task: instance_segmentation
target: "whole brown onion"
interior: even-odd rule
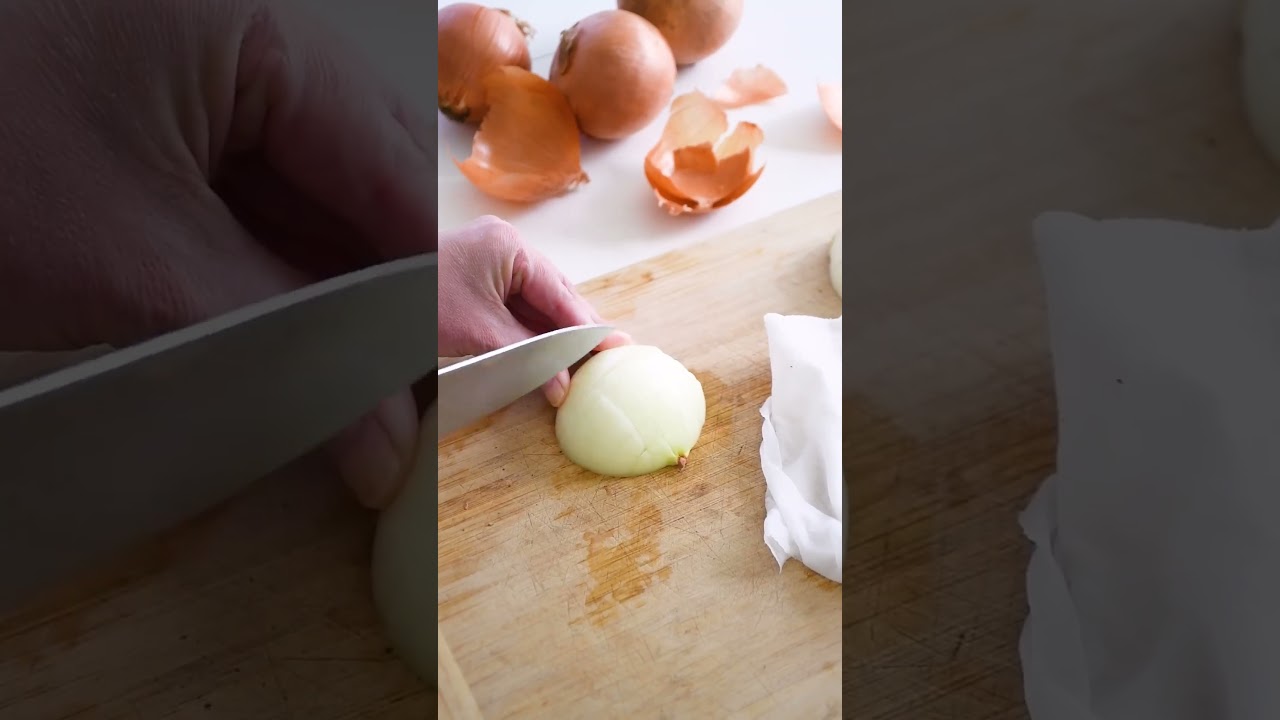
[[[618,139],[632,134],[646,126],[660,114],[672,98],[676,73],[676,63],[667,42],[653,25],[638,15],[622,10],[607,10],[590,15],[562,33],[561,40],[552,62],[549,79],[567,97],[583,133],[599,139]]]
[[[657,28],[667,41],[678,65],[689,65],[706,58],[724,45],[738,28],[743,12],[743,0],[618,0],[617,8],[632,12],[645,18]]]
[[[454,121],[478,124],[487,112],[483,79],[498,67],[513,66],[526,70],[532,68],[528,42],[532,30],[506,11],[469,3],[458,3],[441,8],[438,13],[438,103],[440,111]]]

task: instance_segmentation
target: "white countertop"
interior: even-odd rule
[[[453,227],[488,213],[511,221],[576,283],[715,235],[841,188],[842,139],[819,108],[816,83],[840,81],[842,61],[841,4],[832,0],[747,0],[741,25],[727,45],[697,65],[682,70],[677,80],[676,94],[696,88],[713,93],[733,69],[764,63],[788,83],[790,93],[769,103],[730,111],[730,121],[747,120],[758,123],[766,134],[761,156],[768,166],[754,188],[731,205],[700,217],[671,217],[659,209],[643,173],[643,157],[659,137],[668,113],[662,113],[648,128],[622,142],[604,143],[584,139],[583,164],[592,181],[570,194],[531,206],[512,205],[485,196],[462,177],[451,159],[468,157],[473,129],[439,117],[439,199],[441,228]],[[423,36],[436,22],[421,0],[306,0],[369,54],[374,65],[428,113],[435,109],[435,79],[428,76],[435,64]],[[535,71],[545,76],[561,31],[592,12],[617,7],[608,0],[506,0],[499,4],[536,28],[531,47]],[[438,0],[438,8],[456,1]]]
[[[734,203],[706,215],[671,217],[659,209],[643,173],[643,157],[658,139],[668,113],[662,113],[648,128],[620,142],[605,143],[584,139],[583,164],[591,182],[566,195],[529,206],[512,205],[483,195],[460,174],[452,160],[469,156],[473,129],[439,117],[439,222],[442,229],[458,226],[480,215],[493,214],[511,222],[577,283],[726,231],[841,188],[842,139],[820,108],[816,87],[818,82],[840,82],[842,65],[841,4],[830,0],[748,0],[740,27],[728,43],[709,58],[679,73],[676,94],[695,88],[711,93],[737,68],[763,64],[778,73],[788,85],[789,94],[765,104],[730,111],[731,125],[742,119],[759,124],[766,135],[760,154],[768,166],[754,187]],[[561,31],[591,13],[617,6],[606,0],[507,0],[499,4],[536,29],[532,42],[533,70],[545,77]],[[439,0],[439,8],[455,0]]]

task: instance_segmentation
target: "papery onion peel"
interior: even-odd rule
[[[653,24],[668,42],[677,64],[684,66],[695,63],[707,57],[726,44],[739,26],[743,11],[743,0],[617,0],[618,8],[640,15]]]
[[[580,136],[571,108],[562,94],[546,80],[524,69],[508,66],[493,71],[483,80],[490,108],[474,137],[471,155],[464,161],[454,160],[461,173],[480,190],[499,199],[523,203],[535,202],[563,194],[590,181],[581,164]]]
[[[659,206],[672,215],[704,213],[731,203],[750,189],[760,177],[764,167],[754,167],[756,151],[763,141],[763,131],[753,123],[741,122],[726,136],[730,123],[723,109],[701,92],[694,91],[677,97],[673,102],[670,116],[659,141],[646,156],[644,164],[645,174],[657,197]]]
[[[833,83],[819,83],[818,88],[818,93],[821,105],[825,113],[836,128],[842,130],[842,85]]]
[[[786,94],[788,90],[785,82],[773,71],[761,64],[753,67],[734,70],[713,98],[722,107],[730,109],[766,102]]]
[[[532,28],[506,11],[469,3],[456,3],[441,8],[438,13],[438,107],[443,114],[455,121],[478,125],[488,110],[482,81],[492,70],[504,66],[515,66],[527,70],[531,69],[531,59],[528,42],[533,33]]]

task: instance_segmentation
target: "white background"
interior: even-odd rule
[[[676,94],[696,88],[713,93],[733,69],[765,63],[788,83],[790,93],[767,104],[730,111],[730,121],[748,120],[759,124],[766,134],[761,156],[767,167],[757,184],[737,202],[705,216],[672,218],[659,209],[643,173],[643,157],[658,138],[666,118],[665,111],[650,126],[624,141],[605,143],[584,139],[583,164],[592,181],[570,194],[531,206],[514,205],[486,197],[462,177],[451,159],[468,157],[473,129],[439,117],[440,228],[451,228],[484,214],[494,214],[510,221],[577,283],[772,214],[841,188],[842,137],[820,110],[816,83],[841,81],[841,4],[832,0],[747,0],[741,25],[728,44],[703,62],[679,72]],[[367,51],[375,64],[427,112],[435,111],[435,79],[427,76],[432,65],[422,36],[435,28],[429,8],[418,0],[306,0]],[[531,44],[535,72],[545,76],[560,32],[591,13],[617,7],[610,0],[506,0],[499,4],[533,26],[536,33]],[[438,0],[438,8],[454,1]]]

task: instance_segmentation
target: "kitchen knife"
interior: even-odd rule
[[[158,531],[226,499],[256,479],[310,450],[374,407],[378,401],[428,376],[438,366],[435,312],[437,297],[437,256],[433,253],[378,265],[289,293],[0,391],[0,610],[52,579],[77,569],[133,540]]]
[[[612,326],[588,325],[560,329],[482,355],[476,356],[438,371],[438,386],[439,438],[494,412],[539,387],[585,356],[613,331]]]

